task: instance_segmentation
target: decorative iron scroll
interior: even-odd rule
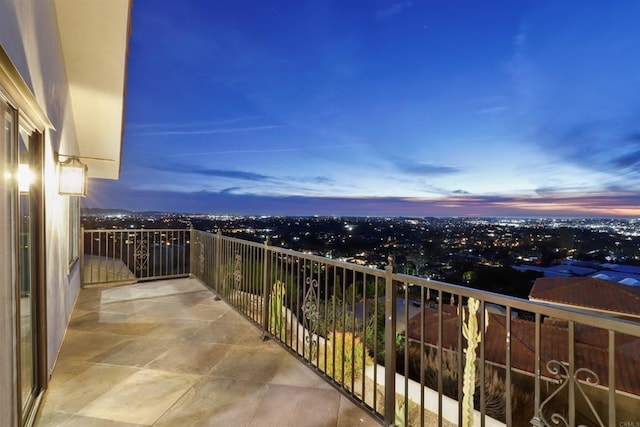
[[[309,277],[305,281],[308,286],[302,306],[303,320],[305,328],[308,332],[305,336],[305,340],[309,345],[310,353],[313,354],[314,346],[318,344],[312,340],[312,336],[316,334],[318,325],[319,316],[319,312],[317,292],[318,284],[317,280]]]
[[[198,245],[199,249],[198,262],[199,260],[199,267],[200,277],[204,279],[204,270],[205,258],[204,243],[201,241],[199,236],[196,236],[196,244]]]
[[[556,360],[550,360],[547,364],[547,371],[556,377],[560,382],[559,387],[544,400],[540,405],[538,415],[531,420],[532,425],[538,427],[549,427],[562,425],[568,427],[570,426],[569,421],[562,415],[558,413],[551,414],[549,422],[545,417],[543,411],[544,407],[572,381],[577,389],[583,397],[597,420],[599,426],[606,427],[590,400],[583,389],[578,377],[581,374],[585,374],[583,381],[590,385],[596,386],[600,384],[599,376],[592,370],[585,368],[576,369],[572,377],[570,376],[566,364]],[[581,425],[577,427],[585,427],[587,426]]]
[[[150,254],[148,245],[146,239],[137,240],[134,254],[135,264],[136,271],[144,271],[148,266],[148,262]]]
[[[241,260],[242,262],[241,255],[237,252],[235,255],[235,263],[233,275],[234,287],[235,289],[239,289],[243,276],[242,277],[241,264]]]

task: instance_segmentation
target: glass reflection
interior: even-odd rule
[[[18,213],[19,225],[19,251],[18,256],[19,268],[20,316],[19,320],[20,342],[20,376],[22,404],[24,410],[30,405],[34,387],[34,360],[33,353],[34,347],[33,343],[34,333],[33,298],[33,258],[31,212],[29,187],[25,187],[19,193]],[[29,162],[28,138],[20,132],[19,137],[19,163],[28,166]]]

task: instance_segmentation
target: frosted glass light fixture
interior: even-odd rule
[[[59,167],[59,195],[86,196],[87,192],[88,170],[87,166],[81,162],[77,156],[69,156],[69,158],[63,162],[58,163]]]

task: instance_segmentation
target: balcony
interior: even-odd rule
[[[314,425],[366,426],[378,425],[377,421],[304,366],[273,340],[263,341],[261,331],[223,301],[216,301],[212,292],[196,279],[184,278],[108,288],[84,289],[80,294],[48,389],[37,425],[96,425],[107,420],[116,425],[196,426],[203,425],[298,425],[301,419]]]
[[[220,424],[313,425],[469,425],[486,426],[617,425],[640,422],[636,409],[640,403],[640,324],[632,322],[508,297],[393,272],[392,266],[379,270],[195,230],[91,230],[84,233],[83,267],[85,288],[80,295],[47,393],[40,425],[89,417],[146,425]],[[105,283],[124,284],[136,281],[135,285],[102,288]]]

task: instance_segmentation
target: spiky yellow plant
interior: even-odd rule
[[[467,347],[465,350],[465,362],[463,382],[463,427],[473,427],[474,400],[476,369],[476,350],[481,340],[481,333],[479,328],[476,314],[480,305],[479,301],[470,297],[467,304],[469,312],[468,319],[465,319],[465,313],[464,309],[461,310],[463,334],[467,341]],[[489,320],[487,311],[485,309],[485,331],[488,326]]]
[[[360,338],[349,332],[342,332],[336,331],[328,333],[328,339],[329,343],[326,349],[326,359],[325,356],[325,349],[320,349],[320,368],[337,381],[350,388],[354,376],[360,375],[364,371],[364,367],[373,363],[372,359],[368,354],[364,345]]]

